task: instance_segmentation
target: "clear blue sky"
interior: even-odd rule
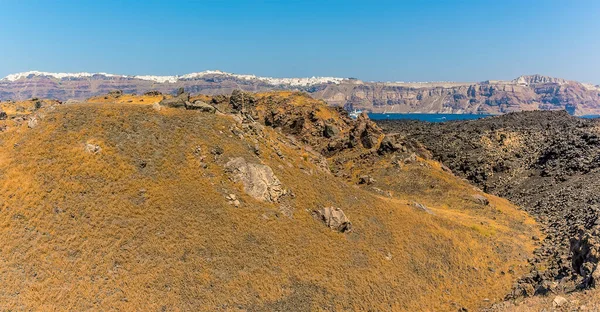
[[[537,73],[600,84],[600,1],[550,0],[386,1],[154,1],[74,0],[70,1],[0,0],[0,75],[31,70],[62,72],[105,72],[123,74],[147,74],[162,75],[181,74],[211,69],[278,77],[309,76],[336,76],[385,81],[478,81],[488,79],[511,79],[522,74]]]

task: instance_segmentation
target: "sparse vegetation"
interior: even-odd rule
[[[266,127],[246,129],[232,117],[171,108],[152,109],[153,97],[122,95],[113,103],[96,97],[86,104],[59,105],[44,111],[37,127],[30,129],[9,119],[10,130],[0,133],[0,211],[1,259],[0,308],[8,310],[85,310],[89,309],[146,310],[254,310],[377,310],[433,311],[481,308],[501,299],[527,267],[526,260],[535,247],[531,237],[539,234],[532,219],[505,200],[487,194],[490,204],[485,207],[468,199],[481,192],[442,169],[439,163],[419,157],[415,162],[392,170],[390,154],[370,163],[356,161],[350,149],[334,157],[345,157],[352,174],[347,180],[326,172],[315,161],[320,155],[279,130]],[[290,194],[277,203],[258,201],[244,193],[242,185],[231,180],[224,168],[226,161],[237,156],[269,166]],[[337,123],[337,111],[300,94],[282,93],[257,94],[259,111],[267,109],[260,101],[290,100],[302,107],[318,108],[317,117]],[[334,232],[312,217],[311,211],[332,206],[341,208],[352,222],[351,233]],[[373,186],[392,193],[391,197],[382,195],[368,186],[354,186],[353,178],[368,173],[378,182]],[[412,207],[415,199],[434,211],[432,215]],[[93,153],[86,150],[86,146],[100,147]],[[239,201],[239,208],[231,204],[232,198]]]

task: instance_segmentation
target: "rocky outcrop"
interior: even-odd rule
[[[189,93],[181,92],[176,96],[172,98],[163,99],[159,104],[162,106],[168,107],[181,108],[186,106],[186,103],[188,103],[190,98],[190,94]]]
[[[357,119],[356,125],[353,128],[350,133],[350,146],[356,146],[360,144],[363,147],[367,149],[371,149],[379,146],[379,142],[383,137],[383,133],[378,126],[374,125],[376,124],[370,120],[367,114],[363,112]]]
[[[201,101],[195,101],[194,103],[186,102],[185,107],[186,109],[191,110],[198,110],[203,112],[214,113],[216,112],[216,108],[213,106],[209,104],[205,103]]]
[[[285,192],[280,181],[274,174],[271,168],[265,165],[256,163],[249,163],[243,157],[239,157],[230,160],[225,166],[226,170],[229,172],[234,180],[243,183],[245,193],[258,200],[272,202],[277,202],[280,197],[285,194]]]
[[[334,207],[325,207],[318,210],[313,211],[313,216],[322,222],[328,227],[333,230],[343,233],[348,232],[352,230],[352,224],[342,210],[342,209]]]

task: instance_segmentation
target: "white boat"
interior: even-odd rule
[[[350,112],[349,115],[352,119],[357,119],[358,117],[362,112],[363,111],[354,109],[354,111]]]

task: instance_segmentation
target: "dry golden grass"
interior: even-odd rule
[[[285,143],[290,141],[273,130],[265,128],[265,139],[235,136],[228,130],[236,123],[228,117],[174,109],[155,110],[143,105],[88,104],[63,106],[47,113],[36,128],[26,129],[26,124],[0,135],[0,267],[0,310],[102,310],[231,311],[306,310],[441,311],[482,307],[506,295],[534,246],[529,238],[538,234],[532,220],[510,203],[488,195],[493,206],[482,208],[465,199],[474,193],[470,186],[436,167],[408,166],[397,172],[377,173],[380,183],[389,183],[394,198],[384,198],[319,171],[304,148]],[[269,165],[295,197],[286,200],[294,215],[287,218],[278,204],[259,202],[242,193],[242,186],[229,180],[222,166],[228,159],[239,156]],[[348,234],[335,233],[313,219],[309,211],[325,206],[341,207],[353,223],[354,231]],[[408,205],[414,199],[429,206],[436,215],[427,214]],[[225,195],[235,193],[243,203],[239,209],[227,203]],[[103,149],[97,155],[84,152],[84,144],[97,144]],[[209,151],[219,145],[224,155],[216,156]],[[286,156],[282,160],[274,151],[275,145]],[[257,143],[261,151],[260,159],[252,150]]]
[[[164,97],[161,95],[140,95],[122,94],[124,95],[116,96],[106,95],[93,97],[85,101],[89,103],[100,104],[135,104],[148,105],[160,102]]]

